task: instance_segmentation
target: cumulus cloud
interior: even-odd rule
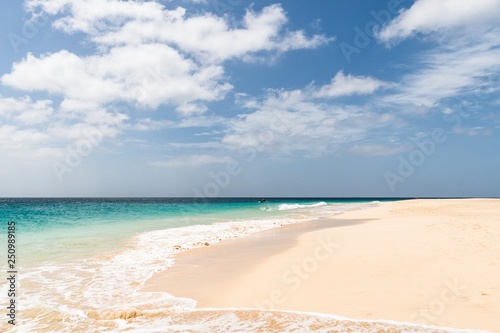
[[[1,124],[4,137],[17,131],[27,152],[36,150],[42,155],[56,155],[59,150],[81,138],[90,130],[98,129],[105,138],[114,138],[125,130],[133,129],[145,131],[172,128],[219,126],[222,122],[221,118],[203,115],[208,111],[208,103],[224,99],[233,88],[225,71],[226,61],[237,58],[247,62],[265,58],[293,50],[316,48],[332,40],[322,35],[308,35],[305,31],[287,29],[288,17],[280,5],[268,6],[259,11],[248,9],[240,21],[228,15],[217,16],[208,12],[192,15],[183,7],[175,7],[169,2],[164,4],[154,1],[130,0],[25,0],[26,9],[37,15],[48,14],[54,28],[65,34],[72,34],[81,42],[85,42],[88,49],[85,55],[63,49],[44,54],[29,54],[12,65],[12,69],[0,77],[2,85],[29,93],[45,93],[51,98],[33,101],[28,98],[0,100],[0,114],[7,122]],[[163,106],[176,111],[180,119],[177,123],[141,116],[137,120],[133,111],[126,114],[116,111],[117,103],[125,103],[141,109],[153,110]],[[211,161],[198,156],[199,161]]]
[[[108,54],[82,57],[64,50],[38,58],[30,54],[22,61],[14,64],[12,72],[1,77],[1,82],[5,85],[27,91],[44,91],[61,95],[67,99],[79,100],[89,103],[104,104],[117,101],[124,101],[136,103],[141,106],[155,108],[164,103],[173,102],[181,104],[199,100],[210,101],[222,98],[227,91],[231,89],[231,85],[219,82],[224,70],[219,66],[200,67],[191,61],[182,57],[177,51],[165,45],[157,44],[139,46],[127,46],[114,48]]]
[[[278,4],[264,8],[259,14],[249,10],[244,17],[241,27],[232,27],[227,19],[207,14],[205,15],[188,17],[184,8],[164,12],[164,17],[160,20],[151,20],[147,22],[133,20],[127,23],[119,30],[101,34],[93,38],[96,43],[108,45],[136,44],[158,42],[174,45],[183,51],[192,54],[198,59],[204,62],[220,62],[237,57],[244,59],[251,59],[251,55],[264,51],[285,51],[303,48],[314,48],[329,41],[326,37],[318,35],[306,38],[304,31],[295,31],[282,33],[282,29],[287,20],[285,13]]]
[[[74,100],[101,105],[119,101],[131,102],[141,107],[156,108],[162,105],[174,105],[178,113],[185,116],[204,113],[207,109],[205,103],[223,99],[232,88],[225,75],[223,62],[231,58],[250,59],[261,56],[263,52],[284,52],[295,49],[314,48],[330,41],[323,35],[307,36],[302,30],[290,31],[283,29],[288,20],[282,6],[274,5],[263,8],[259,13],[248,9],[240,24],[235,23],[228,17],[219,17],[209,13],[188,16],[185,8],[166,9],[162,4],[152,1],[88,0],[28,0],[25,5],[30,11],[41,10],[54,17],[53,27],[69,34],[84,33],[96,47],[95,54],[83,56],[64,50],[38,56],[29,53],[26,58],[14,64],[11,72],[1,76],[1,84],[27,91],[45,91],[52,94],[59,94],[66,100]]]
[[[179,7],[170,10],[155,2],[107,0],[79,0],[53,1],[30,0],[29,8],[40,8],[52,14],[67,13],[64,17],[57,19],[53,26],[67,33],[82,32],[88,34],[91,40],[99,45],[110,47],[125,45],[137,45],[155,43],[160,43],[172,46],[205,62],[220,62],[233,58],[251,59],[251,55],[263,51],[277,51],[282,52],[295,49],[314,48],[330,40],[323,35],[306,36],[304,31],[282,31],[288,20],[281,5],[273,5],[266,7],[259,13],[248,10],[240,24],[231,23],[228,17],[219,17],[208,13],[189,16],[185,8]]]
[[[48,122],[54,111],[52,107],[52,101],[46,100],[33,101],[30,97],[27,96],[23,98],[0,98],[0,116],[6,120],[9,120],[27,125],[34,125]]]
[[[163,6],[155,1],[132,1],[110,0],[26,0],[25,7],[30,11],[34,11],[39,9],[50,15],[62,14],[54,23],[54,26],[68,33],[73,33],[78,31],[86,33],[92,33],[104,25],[95,23],[100,21],[109,20],[108,24],[119,25],[133,18],[145,20],[157,18],[161,15]]]
[[[323,86],[316,92],[315,96],[327,98],[336,97],[356,95],[364,95],[371,94],[377,90],[388,85],[388,84],[371,77],[361,76],[345,75],[341,70],[332,78],[331,83]]]
[[[40,131],[31,128],[25,129],[12,125],[0,125],[0,148],[13,152],[22,152],[26,149],[24,148],[41,144],[45,142],[49,139],[48,135]]]
[[[100,107],[88,108],[79,109],[78,103],[66,103],[64,108],[53,108],[51,100],[33,100],[28,96],[17,98],[0,98],[0,151],[4,154],[18,158],[52,158],[64,156],[65,147],[79,140],[86,139],[92,133],[97,133],[102,139],[116,137],[125,128],[128,116],[122,113],[110,111]]]

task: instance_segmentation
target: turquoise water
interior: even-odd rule
[[[0,332],[222,332],[272,332],[278,324],[281,332],[410,332],[415,333],[444,332],[467,332],[458,330],[436,329],[422,326],[384,322],[372,322],[311,313],[295,313],[254,309],[195,309],[196,301],[158,292],[144,292],[141,288],[155,273],[169,269],[173,264],[177,253],[293,223],[313,221],[321,217],[334,215],[349,210],[374,207],[384,200],[370,199],[269,199],[262,203],[257,199],[109,199],[0,199],[0,212],[2,248],[6,248],[7,221],[15,221],[18,256],[18,324],[14,327],[7,325],[4,321],[0,323]],[[3,280],[0,284],[0,294],[7,295],[7,283]],[[2,297],[1,308],[7,305]],[[2,267],[7,268],[6,260]]]
[[[64,260],[117,249],[134,235],[148,231],[196,225],[203,225],[219,222],[267,218],[289,215],[295,205],[309,206],[323,202],[329,204],[352,204],[373,202],[373,199],[269,199],[263,203],[256,199],[208,199],[174,198],[69,198],[30,199],[3,198],[0,202],[1,235],[5,235],[6,221],[15,221],[18,236],[19,262],[23,265],[32,265],[55,260]],[[292,209],[286,209],[288,204]]]

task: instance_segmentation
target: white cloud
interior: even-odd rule
[[[105,81],[89,72],[85,60],[67,51],[64,50],[59,52],[37,58],[31,54],[27,55],[26,59],[13,65],[12,73],[1,76],[2,84],[26,91],[46,91],[50,93],[58,93],[71,98],[78,98],[78,96],[85,100],[93,101],[100,103],[108,101],[120,93],[119,87],[110,80]]]
[[[195,114],[199,114],[203,113],[209,109],[204,105],[192,103],[184,103],[180,105],[176,108],[177,112],[183,115],[189,116]]]
[[[219,62],[236,57],[250,59],[252,54],[264,51],[277,51],[282,52],[295,49],[314,48],[331,40],[321,35],[307,37],[303,31],[282,31],[287,21],[286,14],[280,5],[273,5],[266,7],[259,13],[248,10],[240,26],[235,26],[228,17],[218,17],[209,13],[188,16],[186,9],[181,7],[171,10],[156,2],[105,0],[29,0],[29,9],[41,8],[51,14],[68,13],[55,21],[54,26],[68,33],[81,32],[88,34],[93,42],[111,47],[122,45],[137,45],[153,43],[162,43],[173,46],[206,62]]]
[[[53,114],[52,101],[48,100],[40,100],[35,102],[34,103],[30,97],[26,96],[26,97],[17,99],[15,98],[0,98],[0,117],[9,120],[27,125],[32,125],[45,123],[49,120],[51,115]]]
[[[87,0],[27,0],[26,7],[32,11],[41,10],[55,17],[54,27],[66,33],[82,32],[96,44],[96,54],[83,56],[64,50],[38,56],[29,53],[26,58],[14,64],[11,73],[4,74],[1,78],[2,84],[26,91],[41,91],[61,95],[64,100],[62,107],[68,109],[75,102],[100,106],[119,101],[134,103],[139,106],[153,109],[166,104],[173,105],[181,116],[190,116],[207,112],[206,102],[222,100],[233,87],[227,82],[222,61],[236,57],[250,59],[264,52],[285,52],[292,49],[313,48],[329,41],[326,37],[318,35],[307,37],[303,31],[285,31],[284,26],[288,20],[282,6],[274,5],[263,8],[261,12],[248,11],[239,25],[226,16],[220,17],[207,13],[189,16],[183,7],[170,10],[160,3],[149,1]]]
[[[143,118],[145,119],[140,119],[133,125],[133,129],[140,131],[155,131],[164,129],[172,126],[173,122],[172,121],[164,120],[154,120],[150,118]]]
[[[387,86],[387,84],[371,77],[361,76],[354,76],[350,74],[346,75],[340,70],[332,79],[331,83],[323,86],[316,92],[315,96],[327,98],[356,95],[365,95],[370,94],[383,87]]]
[[[95,33],[101,28],[107,24],[117,25],[122,24],[132,18],[143,20],[160,19],[163,6],[155,1],[131,1],[109,0],[26,0],[25,5],[28,10],[33,11],[40,9],[50,15],[62,14],[63,15],[54,22],[55,27],[69,33],[82,32],[90,34]],[[95,23],[102,22],[99,24]]]
[[[0,153],[5,156],[28,159],[64,157],[66,146],[83,139],[88,139],[89,135],[103,139],[117,136],[123,130],[128,119],[126,115],[116,112],[112,112],[100,107],[86,108],[90,105],[75,103],[66,103],[64,108],[53,107],[51,100],[33,100],[28,96],[17,98],[0,98]],[[85,107],[78,110],[78,105]]]
[[[190,155],[174,156],[170,156],[166,159],[159,161],[151,162],[150,164],[157,167],[177,168],[178,167],[193,167],[210,164],[217,164],[226,163],[234,160],[229,157],[225,156],[217,156],[202,154],[200,155]]]
[[[465,28],[470,29],[477,25],[481,26],[494,24],[498,26],[498,18],[500,15],[500,0],[478,0],[474,1],[466,0],[417,0],[411,7],[403,12],[383,28],[378,34],[378,38],[382,41],[388,43],[396,43],[418,33],[428,34],[432,32],[441,31],[449,32],[451,30],[459,28]]]
[[[1,82],[6,85],[27,91],[45,91],[62,95],[65,99],[78,100],[87,103],[103,104],[118,101],[134,102],[142,106],[155,108],[162,104],[171,102],[181,104],[199,100],[209,101],[220,99],[231,87],[228,83],[218,83],[224,72],[220,66],[199,67],[191,61],[183,58],[177,51],[165,45],[157,44],[118,47],[103,55],[80,57],[65,50],[38,58],[30,54],[22,61],[14,64],[12,72],[1,77]]]
[[[371,130],[388,126],[396,119],[392,116],[384,113],[379,114],[360,106],[339,106],[317,102],[316,97],[318,91],[310,88],[303,90],[284,91],[286,90],[273,91],[262,101],[252,100],[245,105],[256,111],[229,122],[226,134],[222,140],[222,143],[233,149],[245,149],[249,148],[279,155],[286,155],[295,152],[300,152],[307,156],[316,156],[336,151],[346,143],[356,141],[366,137]]]
[[[248,11],[243,19],[242,28],[231,27],[227,19],[207,14],[199,16],[187,17],[185,9],[179,8],[173,11],[164,11],[163,19],[146,22],[136,20],[130,21],[117,31],[104,34],[95,38],[96,42],[110,45],[134,43],[155,42],[161,42],[175,45],[185,52],[191,52],[199,58],[211,61],[222,61],[236,57],[244,57],[254,52],[275,50],[286,51],[291,49],[312,48],[324,43],[328,40],[321,36],[306,37],[302,31],[298,31],[281,34],[282,27],[287,21],[285,13],[279,5],[275,5],[264,8],[260,14]]]
[[[22,129],[12,125],[4,125],[0,127],[0,147],[3,149],[15,152],[24,150],[26,146],[31,146],[40,144],[47,141],[49,137],[47,134],[41,132],[34,129]]]
[[[133,129],[141,131],[146,131],[159,130],[171,128],[202,128],[211,127],[223,124],[227,119],[222,117],[216,116],[191,116],[193,117],[183,118],[177,121],[169,120],[155,120],[148,118],[138,119],[134,126],[133,124]]]
[[[398,105],[410,105],[427,109],[446,102],[447,98],[461,98],[494,92],[496,84],[491,82],[491,77],[497,77],[500,73],[500,22],[498,18],[500,14],[500,0],[480,0],[472,2],[465,0],[417,0],[414,4],[382,28],[378,35],[379,40],[388,44],[395,44],[414,35],[424,35],[426,39],[432,41],[431,49],[417,55],[415,69],[400,80],[396,93],[382,98],[383,101]]]
[[[11,71],[1,76],[0,81],[3,85],[27,92],[43,92],[63,101],[58,105],[47,99],[33,101],[29,99],[0,99],[0,117],[6,120],[2,125],[2,139],[10,135],[17,138],[3,142],[2,151],[10,144],[31,156],[62,156],[65,147],[84,138],[89,131],[99,131],[103,138],[115,138],[126,129],[151,130],[174,128],[220,126],[225,119],[218,117],[201,115],[208,111],[206,103],[223,99],[232,89],[224,67],[226,60],[237,58],[247,61],[269,57],[292,50],[315,48],[331,40],[322,35],[308,36],[303,30],[287,30],[288,17],[280,5],[271,5],[258,12],[249,9],[240,21],[227,15],[220,17],[207,13],[191,15],[182,7],[171,9],[155,1],[83,0],[26,0],[25,7],[34,13],[45,12],[54,19],[53,27],[60,31],[80,38],[82,33],[94,48],[84,55],[64,50],[39,55],[28,53],[25,58],[13,64]],[[115,111],[117,103],[132,104],[140,108],[156,109],[164,104],[176,110],[180,118],[177,122],[150,119],[146,117],[135,121],[135,114],[128,115]],[[202,154],[183,159],[184,165],[223,162],[227,158],[211,159]]]
[[[410,104],[420,106],[431,107],[435,106],[446,98],[461,97],[478,92],[487,92],[496,87],[497,83],[493,82],[488,78],[499,76],[500,70],[500,38],[497,30],[496,29],[470,40],[450,41],[445,45],[423,53],[417,63],[419,68],[401,79],[397,93],[382,98],[386,102],[397,104]]]

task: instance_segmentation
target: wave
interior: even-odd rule
[[[300,204],[282,204],[278,206],[278,210],[284,211],[286,210],[290,210],[302,208],[310,208],[324,206],[328,204],[325,202],[321,202],[317,203],[308,205]]]
[[[312,208],[324,206],[329,205],[324,201],[312,204],[280,204],[276,206],[266,207],[262,207],[261,210],[266,211],[285,211],[299,209]]]

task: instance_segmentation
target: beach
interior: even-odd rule
[[[380,203],[377,207],[346,212],[339,215],[322,217],[316,220],[282,227],[183,252],[174,257],[174,266],[156,274],[141,287],[143,292],[165,292],[176,297],[194,299],[198,309],[216,309],[247,308],[321,313],[362,320],[381,320],[443,327],[500,332],[500,262],[500,199],[416,199],[403,201]]]
[[[18,270],[15,303],[19,305],[15,325],[5,322],[0,323],[1,332],[198,332],[222,332],[261,331],[280,323],[280,332],[295,331],[296,322],[302,317],[307,325],[337,325],[344,327],[345,322],[312,314],[266,312],[244,309],[223,309],[198,311],[195,300],[174,296],[165,292],[144,292],[144,285],[155,273],[169,270],[175,263],[174,256],[192,249],[213,247],[220,242],[244,239],[253,234],[260,234],[264,231],[285,230],[289,227],[312,227],[317,217],[338,214],[344,211],[374,207],[379,203],[375,199],[270,198],[263,203],[254,198],[217,198],[200,200],[195,198],[0,198],[0,219],[16,224],[16,254],[21,260],[15,266]],[[8,296],[11,283],[4,279],[0,284],[0,293]],[[6,310],[8,298],[2,298],[2,305]],[[1,233],[6,234],[5,224],[1,224]],[[256,253],[255,248],[249,248],[251,255]]]

